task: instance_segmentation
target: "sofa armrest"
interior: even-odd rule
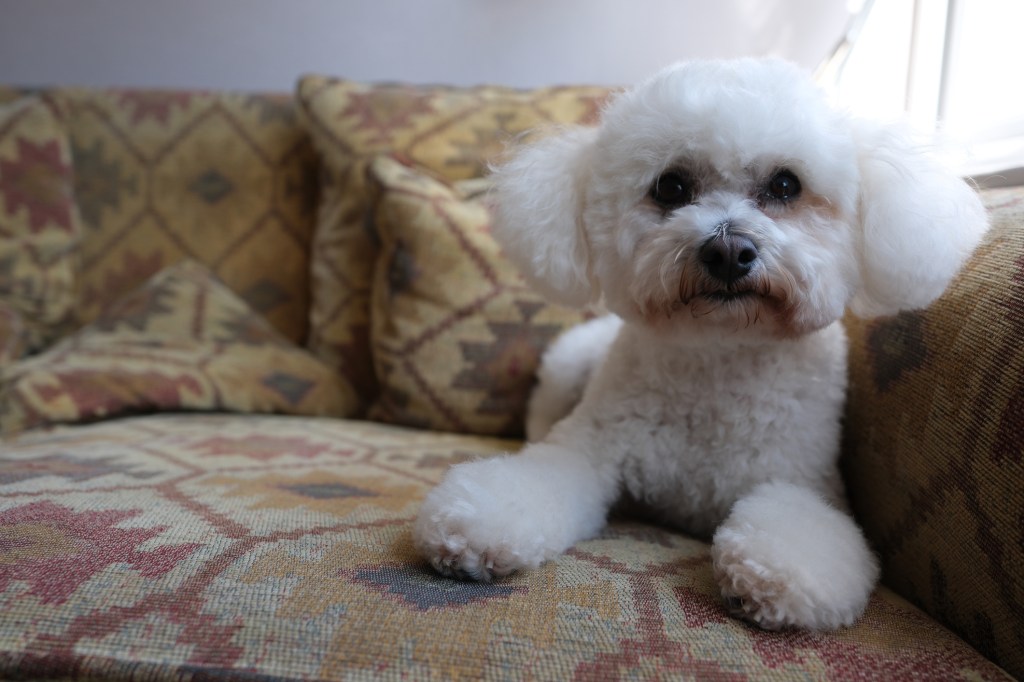
[[[885,583],[938,618],[1010,671],[1024,672],[1024,435],[1024,187],[985,194],[993,222],[992,231],[945,295],[928,309],[870,321],[848,320],[851,347],[850,382],[845,428],[844,469],[856,513],[882,560]]]

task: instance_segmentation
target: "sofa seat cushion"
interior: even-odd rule
[[[60,423],[92,421],[131,414],[179,410],[254,412],[339,416],[351,412],[356,397],[331,368],[284,337],[200,263],[186,260],[168,268],[106,308],[96,320],[41,354],[28,357],[0,371],[0,430],[9,433]]]
[[[835,633],[762,632],[727,616],[713,583],[707,545],[662,528],[622,520],[543,567],[488,584],[452,581],[435,575],[413,553],[409,528],[424,494],[453,462],[515,448],[515,442],[324,418],[222,415],[156,415],[24,434],[3,443],[0,497],[0,678],[204,679],[604,679],[690,676],[719,679],[1007,679],[1003,672],[942,627],[884,588],[876,593],[858,625]]]

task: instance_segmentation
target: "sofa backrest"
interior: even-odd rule
[[[83,228],[79,254],[76,315],[79,325],[93,320],[106,305],[169,265],[187,257],[204,263],[288,338],[301,343],[307,334],[309,249],[314,225],[317,161],[289,95],[216,93],[189,91],[111,90],[58,88],[42,92],[65,116],[75,169],[75,193]],[[0,89],[0,103],[14,99],[22,92]]]

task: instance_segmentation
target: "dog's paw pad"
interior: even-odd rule
[[[519,567],[514,556],[507,549],[500,547],[477,549],[471,546],[467,539],[461,536],[449,536],[429,554],[430,563],[436,571],[449,577],[487,582],[514,572]]]
[[[719,562],[715,564],[715,575],[727,608],[732,615],[752,622],[765,629],[774,630],[792,625],[791,615],[787,613],[788,590],[784,581],[774,576],[764,567],[749,561]]]

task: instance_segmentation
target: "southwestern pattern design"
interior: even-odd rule
[[[353,411],[356,397],[336,373],[304,349],[286,339],[203,266],[187,259],[163,271],[107,307],[93,322],[41,353],[12,364],[0,374],[0,432],[11,433],[56,424],[85,422],[131,414],[182,410],[250,412],[340,416]]]
[[[408,529],[422,497],[450,464],[469,453],[495,453],[518,446],[514,442],[408,430],[369,423],[297,417],[161,415],[25,434],[11,442],[0,479],[0,675],[18,680],[54,676],[82,679],[399,679],[555,678],[584,680],[653,679],[676,674],[715,679],[1007,679],[1004,673],[890,591],[880,589],[857,627],[830,634],[759,631],[728,617],[713,585],[707,545],[661,529],[621,520],[553,563],[490,585],[449,581],[433,574],[414,554]]]
[[[372,353],[381,390],[368,415],[373,420],[425,428],[510,437],[522,437],[526,406],[542,352],[559,332],[586,319],[584,313],[547,302],[527,285],[513,265],[505,258],[490,232],[491,212],[484,199],[489,182],[478,179],[449,184],[389,157],[380,157],[371,163],[368,190],[374,227],[380,238],[372,295]]]
[[[65,331],[73,320],[76,280],[76,252],[81,236],[81,227],[73,196],[73,177],[71,155],[61,113],[52,101],[35,97],[26,97],[0,107],[0,368],[24,354],[41,348]]]
[[[66,109],[74,163],[76,196],[85,233],[78,254],[80,267],[76,306],[79,323],[90,323],[111,300],[145,282],[150,276],[186,257],[205,264],[291,341],[303,342],[307,332],[309,250],[314,226],[316,159],[308,138],[298,124],[293,102],[286,96],[169,91],[57,89],[47,94]]]
[[[1024,479],[1024,274],[1024,189],[986,191],[983,195],[994,222],[991,233],[946,295],[927,310],[866,322],[848,319],[851,339],[851,367],[845,467],[856,510],[882,557],[885,582],[958,632],[981,651],[1015,674],[1024,674],[1024,495],[1019,482]]]
[[[510,142],[525,132],[551,125],[584,122],[594,119],[610,90],[596,87],[562,87],[523,91],[491,86],[472,88],[419,87],[395,84],[365,84],[310,74],[299,81],[297,95],[304,119],[322,164],[321,190],[311,266],[313,297],[310,318],[310,348],[340,370],[367,401],[372,401],[378,391],[370,350],[370,295],[379,240],[367,218],[366,167],[377,154],[396,154],[450,181],[480,177]]]

